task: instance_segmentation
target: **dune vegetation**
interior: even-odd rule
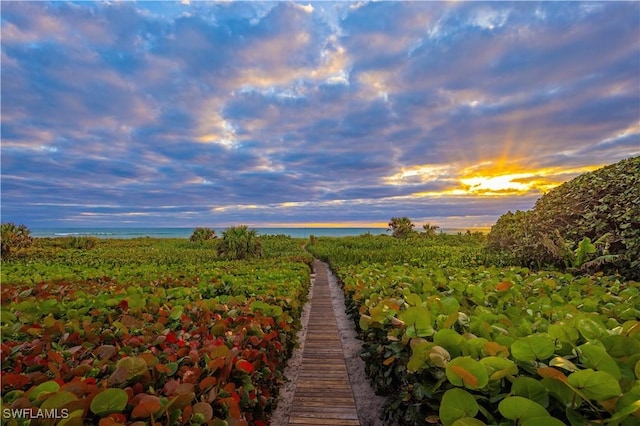
[[[377,392],[388,396],[383,422],[392,425],[575,425],[598,424],[631,426],[640,422],[640,284],[638,280],[640,239],[639,158],[633,158],[581,176],[543,195],[530,212],[505,213],[487,235],[469,232],[453,235],[438,233],[436,224],[418,227],[407,217],[393,217],[389,223],[390,235],[303,239],[261,235],[244,226],[229,228],[218,236],[209,228],[196,228],[190,239],[102,239],[86,237],[32,238],[26,225],[2,224],[1,359],[3,425],[41,424],[158,425],[204,424],[213,425],[267,425],[283,381],[283,369],[295,346],[303,306],[307,300],[313,257],[328,262],[344,290],[347,306],[363,344],[361,355],[366,362],[366,371]],[[24,410],[40,418],[27,421]]]

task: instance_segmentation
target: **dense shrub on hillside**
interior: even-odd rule
[[[616,270],[631,278],[640,279],[640,157],[634,157],[579,176],[550,191],[539,199],[532,210],[525,212],[507,213],[498,220],[488,236],[488,249],[509,256],[513,262],[528,266],[553,265],[559,267],[574,267],[599,268],[611,271]],[[591,248],[588,256],[584,256],[585,247]]]

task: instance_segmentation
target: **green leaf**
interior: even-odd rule
[[[602,401],[616,397],[621,395],[622,391],[618,382],[611,374],[601,371],[595,371],[591,369],[588,369],[575,372],[568,376],[568,383],[572,386],[583,392],[586,397],[598,401]]]
[[[93,413],[99,416],[104,416],[108,414],[122,412],[126,407],[128,399],[128,395],[123,389],[115,388],[110,388],[98,393],[91,402],[90,409]]]
[[[415,372],[423,368],[429,359],[430,350],[434,345],[432,343],[420,338],[415,338],[410,341],[410,346],[412,350],[412,354],[407,364],[408,371]]]
[[[116,364],[116,368],[121,367],[125,368],[127,372],[127,381],[137,376],[143,375],[148,369],[146,362],[142,358],[138,357],[128,357],[119,360]]]
[[[34,401],[38,400],[40,396],[44,394],[56,392],[60,389],[60,385],[54,381],[48,381],[38,385],[29,391],[27,395],[30,400]]]
[[[518,371],[518,367],[513,361],[500,357],[492,356],[481,358],[479,362],[485,366],[488,372],[489,379],[493,381],[495,380],[499,380],[507,376],[517,375]]]
[[[457,420],[470,417],[474,417],[478,412],[478,405],[474,397],[468,391],[461,389],[450,389],[444,393],[440,406],[439,413],[440,419],[444,426],[453,425]]]
[[[603,347],[593,344],[588,343],[578,347],[578,352],[580,359],[586,367],[596,370],[606,372],[610,374],[618,381],[621,377],[620,370],[616,362],[606,351]]]
[[[450,329],[440,329],[434,336],[433,340],[435,344],[443,347],[454,357],[461,355],[462,352],[461,349],[466,343],[466,339],[454,330]]]
[[[168,376],[173,376],[177,371],[179,367],[180,366],[176,363],[174,362],[170,362],[165,365],[171,370],[168,372]]]
[[[432,326],[431,315],[428,309],[422,306],[412,306],[398,313],[398,318],[405,322],[407,326],[407,334],[410,337],[425,337],[432,336],[435,332]],[[411,335],[413,331],[415,331],[415,335]]]
[[[77,399],[76,395],[70,392],[66,391],[59,391],[52,394],[41,404],[40,408],[44,410],[55,409],[61,408],[66,404]]]
[[[470,357],[464,356],[466,357],[457,357],[447,364],[446,369],[446,375],[449,381],[456,386],[464,386],[470,389],[480,389],[485,387],[489,382],[487,369],[484,365]]]
[[[15,320],[16,322],[16,317],[12,312],[7,309],[4,308],[0,310],[0,323],[2,323],[6,325],[12,325]]]
[[[422,299],[419,295],[415,293],[411,293],[408,289],[405,289],[404,296],[405,300],[409,305],[414,306],[418,306],[422,304]]]
[[[640,410],[640,385],[637,385],[617,400],[615,411],[613,415],[609,421],[612,422],[621,420],[627,416]]]
[[[516,360],[523,361],[534,361],[538,360],[542,361],[546,360],[552,356],[555,350],[555,346],[553,340],[548,336],[536,334],[524,337],[512,343],[511,348],[511,354]]]
[[[549,362],[549,366],[558,367],[571,372],[577,371],[578,369],[576,365],[567,359],[562,357],[555,357]]]
[[[549,404],[549,397],[547,389],[545,388],[543,384],[531,377],[519,377],[514,380],[511,390],[513,395],[523,397],[531,400],[546,408]]]
[[[600,340],[608,335],[607,329],[601,324],[590,318],[581,318],[578,322],[577,327],[579,331],[583,336],[586,340],[591,341],[596,340]]]
[[[518,421],[536,417],[549,416],[549,414],[545,408],[536,402],[526,398],[518,396],[512,396],[504,399],[500,402],[498,408],[500,413],[506,418]]]
[[[453,426],[486,426],[486,423],[474,418],[467,417],[465,418],[459,419],[455,421],[452,425]]]
[[[559,380],[554,379],[550,378],[544,378],[540,380],[540,381],[552,396],[561,402],[566,406],[571,405],[574,401],[574,399],[577,399],[576,404],[579,404],[582,400],[581,396],[577,396],[573,389],[565,383]]]
[[[171,320],[177,320],[181,318],[183,314],[184,310],[184,307],[180,305],[176,305],[178,306],[174,306],[169,316],[170,321]]]
[[[522,422],[521,426],[538,426],[542,425],[547,426],[567,426],[563,422],[553,417],[549,416],[538,416],[529,418]]]

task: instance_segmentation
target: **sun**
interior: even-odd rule
[[[530,178],[534,175],[530,173],[519,173],[517,174],[510,174],[495,176],[478,176],[460,179],[460,181],[466,188],[469,193],[524,193],[530,191],[535,186],[533,181],[523,182],[524,179]]]

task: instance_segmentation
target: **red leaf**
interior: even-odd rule
[[[29,378],[21,374],[14,374],[10,373],[8,374],[2,375],[2,386],[14,386],[19,387],[24,386],[30,383],[31,381]]]
[[[60,364],[64,362],[64,357],[59,353],[55,351],[51,350],[50,350],[47,355],[47,356],[49,360],[57,363]]]
[[[142,418],[149,417],[159,411],[162,407],[159,398],[151,395],[140,395],[139,402],[134,408],[132,412],[132,418]]]
[[[254,368],[252,364],[245,360],[240,360],[236,365],[237,368],[249,374],[253,372]]]
[[[203,391],[208,388],[217,384],[217,379],[214,377],[206,377],[200,382],[199,387],[201,391]]]
[[[500,292],[507,291],[511,288],[513,287],[513,283],[508,281],[502,281],[496,285],[495,289]]]
[[[539,375],[545,378],[550,378],[558,380],[567,383],[568,380],[566,375],[560,371],[552,367],[541,367],[536,369]]]
[[[172,330],[171,332],[167,334],[165,342],[168,343],[174,343],[178,342],[178,340],[174,332]]]

